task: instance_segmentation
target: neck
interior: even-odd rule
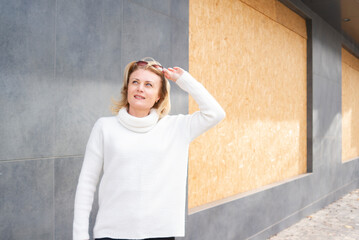
[[[128,113],[131,115],[135,117],[141,118],[144,117],[148,116],[150,112],[150,110],[136,110],[130,107],[129,106]]]

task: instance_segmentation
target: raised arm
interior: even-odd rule
[[[200,111],[195,112],[191,115],[190,124],[190,136],[191,140],[192,140],[212,127],[221,121],[225,117],[225,113],[223,109],[210,93],[206,90],[202,84],[197,81],[187,72],[180,68],[177,67],[173,68],[165,69],[164,71],[166,78],[175,82],[176,82],[179,87],[190,94],[192,96],[199,106]]]

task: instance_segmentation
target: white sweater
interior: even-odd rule
[[[89,239],[89,218],[96,189],[102,169],[103,173],[99,189],[99,208],[94,229],[94,238],[108,237],[133,239],[178,236],[184,236],[185,230],[185,217],[186,187],[188,152],[189,145],[192,140],[215,125],[225,117],[225,112],[218,103],[199,82],[194,79],[188,72],[184,72],[177,82],[178,86],[189,93],[199,105],[200,111],[190,115],[184,115],[166,116],[159,120],[157,112],[153,109],[147,117],[137,118],[128,114],[126,109],[122,109],[117,116],[101,118],[94,124],[87,146],[83,164],[76,192],[73,231],[73,240],[80,240]]]

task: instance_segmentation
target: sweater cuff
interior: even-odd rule
[[[182,75],[177,79],[176,83],[180,88],[185,90],[186,89],[188,88],[189,83],[191,80],[191,79],[195,80],[194,79],[187,71],[184,71]]]

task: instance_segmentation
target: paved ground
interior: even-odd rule
[[[270,240],[359,240],[359,189],[358,189],[344,196],[344,197],[313,214],[307,217],[296,224],[286,229],[269,239]]]

